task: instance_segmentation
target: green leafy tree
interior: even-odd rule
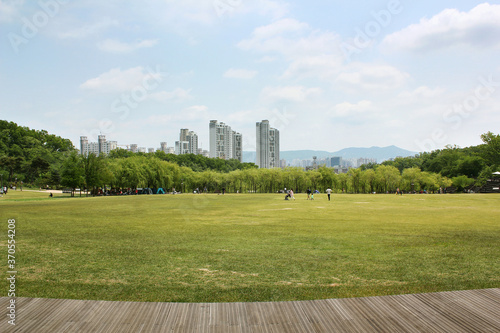
[[[487,166],[500,166],[500,135],[496,135],[491,132],[486,133],[481,135],[481,138],[484,144],[482,152],[483,158],[485,159]]]
[[[379,187],[384,193],[391,192],[395,191],[400,181],[401,177],[399,171],[396,167],[392,166],[380,165],[376,170],[377,179]]]
[[[72,152],[64,162],[62,167],[61,174],[61,184],[68,187],[72,189],[71,196],[74,196],[75,189],[82,186],[84,182],[84,171],[81,156],[74,152]]]
[[[19,172],[24,161],[24,157],[20,156],[9,156],[5,155],[0,157],[0,166],[6,170],[8,171],[8,181],[11,182],[14,176],[14,174],[17,170]]]
[[[369,193],[371,193],[375,192],[376,180],[376,174],[374,169],[367,169],[361,175],[363,183],[366,184]]]
[[[471,179],[464,175],[460,176],[454,177],[452,179],[452,183],[457,189],[457,191],[462,191],[468,187],[474,184],[474,179]]]
[[[324,166],[319,166],[318,171],[321,175],[321,179],[320,181],[321,185],[321,190],[324,191],[328,188],[335,188],[337,179],[336,175],[333,168],[328,168]]]
[[[342,191],[344,193],[348,193],[349,189],[348,188],[348,183],[349,181],[348,174],[344,173],[340,173],[337,178],[338,180],[337,184],[338,188],[337,187],[338,191]]]
[[[351,191],[355,193],[359,193],[361,190],[360,186],[362,170],[358,168],[350,168],[347,174],[351,187]]]
[[[107,172],[103,157],[101,156],[97,157],[96,155],[92,153],[82,158],[83,166],[84,179],[87,190],[91,190],[91,195],[96,196],[98,187],[104,185],[103,182],[105,181],[104,176]]]
[[[481,171],[485,166],[484,159],[479,156],[465,156],[459,160],[457,168],[458,174],[467,176],[473,178],[477,178],[481,172]]]
[[[408,191],[414,190],[418,192],[421,188],[421,184],[423,181],[423,176],[421,170],[417,167],[412,167],[414,168],[410,168],[403,170],[402,179],[402,183],[400,186],[403,190]]]

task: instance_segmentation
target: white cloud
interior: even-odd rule
[[[277,60],[279,60],[275,57],[269,56],[265,56],[261,58],[256,61],[258,63],[268,63],[273,62]]]
[[[186,90],[181,88],[178,88],[172,91],[163,91],[152,93],[149,96],[150,99],[160,102],[177,101],[182,101],[187,100],[192,98],[191,93],[190,95],[190,90]]]
[[[160,115],[152,115],[144,119],[139,120],[139,122],[143,122],[145,125],[152,126],[165,125],[170,123],[174,119],[174,115],[172,114],[162,114]],[[133,122],[135,123],[131,124],[137,127],[137,122]]]
[[[289,7],[288,3],[283,1],[263,0],[257,0],[255,1],[247,1],[243,2],[242,8],[244,9],[243,13],[248,12],[254,12],[262,16],[270,16],[274,19],[280,18],[286,15],[289,11],[288,7]]]
[[[334,33],[314,30],[306,23],[294,19],[286,18],[274,22],[268,25],[259,27],[254,30],[250,39],[243,40],[238,43],[238,47],[244,50],[252,51],[262,53],[279,53],[291,59],[306,55],[311,55],[339,53],[338,43],[340,40],[338,35]]]
[[[244,1],[238,0],[210,0],[218,17],[222,18],[227,17],[233,17],[237,15],[245,15],[254,13],[263,16],[269,16],[275,20],[280,18],[288,13],[288,5],[285,1],[265,0]]]
[[[240,49],[257,53],[265,54],[258,62],[265,62],[274,61],[282,57],[288,62],[289,66],[281,76],[282,79],[299,79],[310,77],[324,79],[331,79],[338,71],[344,61],[344,57],[341,52],[339,45],[341,41],[340,36],[333,32],[312,29],[308,24],[291,18],[285,18],[264,26],[259,27],[254,30],[250,38],[240,41],[237,45]]]
[[[156,40],[147,40],[139,41],[132,43],[125,43],[115,40],[111,39],[107,39],[97,44],[100,49],[106,52],[115,53],[129,53],[141,48],[147,48],[152,47],[156,45],[158,41]]]
[[[239,124],[249,124],[249,123],[253,124],[258,114],[262,114],[262,110],[255,110],[251,109],[253,110],[245,110],[233,112],[230,113],[227,118],[229,122],[229,123],[234,124],[232,123]]]
[[[14,1],[10,0],[0,0],[0,22],[11,22],[18,16],[20,8],[24,4],[24,0],[18,0]]]
[[[231,68],[225,72],[223,76],[226,78],[245,79],[250,79],[254,78],[257,74],[257,71],[242,69],[235,69]]]
[[[351,70],[342,73],[336,78],[336,83],[339,88],[350,91],[357,91],[361,90],[373,92],[378,91],[382,91],[394,89],[401,87],[408,79],[410,77],[408,73],[403,72],[396,68],[388,65],[377,65],[362,63],[358,63],[351,66]]]
[[[226,0],[146,0],[136,4],[134,15],[141,17],[143,21],[147,20],[150,25],[165,27],[174,32],[189,38],[198,33],[200,26],[206,27],[215,25],[227,19],[232,19],[243,16],[254,14],[275,19],[283,16],[287,11],[287,4],[280,0],[264,0],[248,1]]]
[[[349,102],[345,102],[335,105],[333,109],[329,114],[331,116],[338,117],[357,116],[361,114],[365,113],[373,109],[373,103],[367,100],[363,100],[355,104]]]
[[[182,121],[186,120],[189,121],[199,121],[200,119],[204,119],[209,117],[208,109],[209,109],[207,106],[203,105],[194,105],[192,106],[187,108],[182,112],[181,117],[179,120]]]
[[[204,105],[194,105],[184,109],[180,112],[156,115],[152,115],[144,119],[139,119],[137,122],[143,123],[150,126],[167,125],[171,124],[173,122],[177,122],[196,121],[207,117],[208,113],[208,107]]]
[[[319,88],[307,88],[303,86],[281,86],[277,87],[265,87],[261,94],[261,98],[266,102],[286,101],[295,102],[304,102],[308,99],[322,94],[323,90]]]
[[[399,94],[398,97],[401,101],[416,103],[424,101],[428,101],[430,99],[434,99],[434,98],[442,96],[445,90],[439,87],[432,89],[426,86],[421,86],[412,91],[405,91]]]
[[[59,33],[59,38],[66,39],[81,39],[86,38],[90,36],[96,35],[109,28],[119,26],[118,21],[113,19],[105,18],[100,21],[89,25],[85,25],[76,29],[73,29]]]
[[[90,79],[83,83],[80,87],[82,90],[93,91],[103,93],[114,93],[130,91],[137,87],[144,87],[146,90],[154,82],[160,82],[162,79],[162,73],[154,72],[139,66],[139,67],[132,68],[125,70],[121,70],[119,67],[102,74],[95,78]]]
[[[487,48],[500,46],[500,5],[494,5],[487,3],[482,3],[468,12],[461,12],[456,9],[447,9],[429,19],[423,19],[417,24],[413,24],[402,30],[394,33],[388,36],[383,40],[382,45],[383,49],[394,50],[407,50],[415,52],[422,52],[454,46],[462,45]]]
[[[311,78],[330,79],[336,76],[342,68],[342,59],[334,55],[320,54],[322,55],[306,56],[293,60],[282,76],[283,79],[287,79],[300,78],[298,79],[313,77]]]

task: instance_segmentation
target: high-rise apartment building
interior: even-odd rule
[[[242,157],[243,141],[242,134],[234,131],[232,131],[232,158],[242,162],[243,156]]]
[[[276,128],[271,128],[268,120],[264,120],[261,122],[256,122],[256,163],[259,168],[271,168],[280,167],[280,155],[279,132]]]
[[[187,135],[186,136],[186,140],[188,143],[188,148],[189,154],[197,154],[198,152],[198,135],[193,131],[189,131]]]
[[[181,129],[180,132],[179,141],[175,141],[175,151],[177,155],[184,154],[198,154],[198,135],[193,131],[189,131],[189,129]]]
[[[88,138],[84,136],[80,136],[80,153],[85,156],[92,153],[98,156],[101,154],[109,154],[113,150],[117,149],[118,145],[116,141],[107,141],[104,135],[98,135],[98,142],[88,142]]]
[[[189,129],[181,129],[180,132],[179,141],[188,141],[187,138],[187,137],[189,133]]]
[[[228,160],[231,159],[238,159],[241,163],[242,159],[242,135],[239,133],[232,130],[231,127],[222,122],[218,122],[217,120],[211,120],[209,124],[210,147],[209,152],[210,150],[209,156],[212,158],[219,158]]]
[[[88,154],[88,144],[89,146],[88,138],[85,136],[81,136],[80,139],[80,151],[81,155],[85,155],[84,156]]]
[[[189,142],[187,141],[176,141],[175,144],[175,154],[178,155],[188,154],[189,152]]]
[[[209,152],[206,150],[201,149],[203,148],[198,148],[198,155],[201,155],[205,157],[209,157]]]

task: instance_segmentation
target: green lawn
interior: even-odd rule
[[[7,219],[16,218],[17,296],[22,297],[141,301],[195,302],[276,301],[352,297],[500,287],[500,195],[333,195],[330,203],[324,194],[314,196],[316,201],[307,201],[305,195],[296,195],[297,201],[284,201],[284,195],[261,194],[197,195],[192,194],[93,198],[70,198],[62,194],[49,199],[46,193],[12,191],[0,199],[1,237],[0,243],[4,259],[7,255]],[[1,296],[7,296],[8,287],[6,279],[2,279]],[[7,260],[3,259],[2,271],[7,272]]]

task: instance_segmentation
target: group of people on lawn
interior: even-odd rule
[[[291,200],[291,199],[295,200],[293,189],[291,189],[287,191],[285,187],[285,194],[286,192],[285,200]],[[307,194],[307,200],[314,200],[314,192],[319,193],[317,190],[313,192],[309,187],[306,192]],[[329,202],[331,199],[331,195],[332,191],[329,187],[326,191],[328,198]]]

